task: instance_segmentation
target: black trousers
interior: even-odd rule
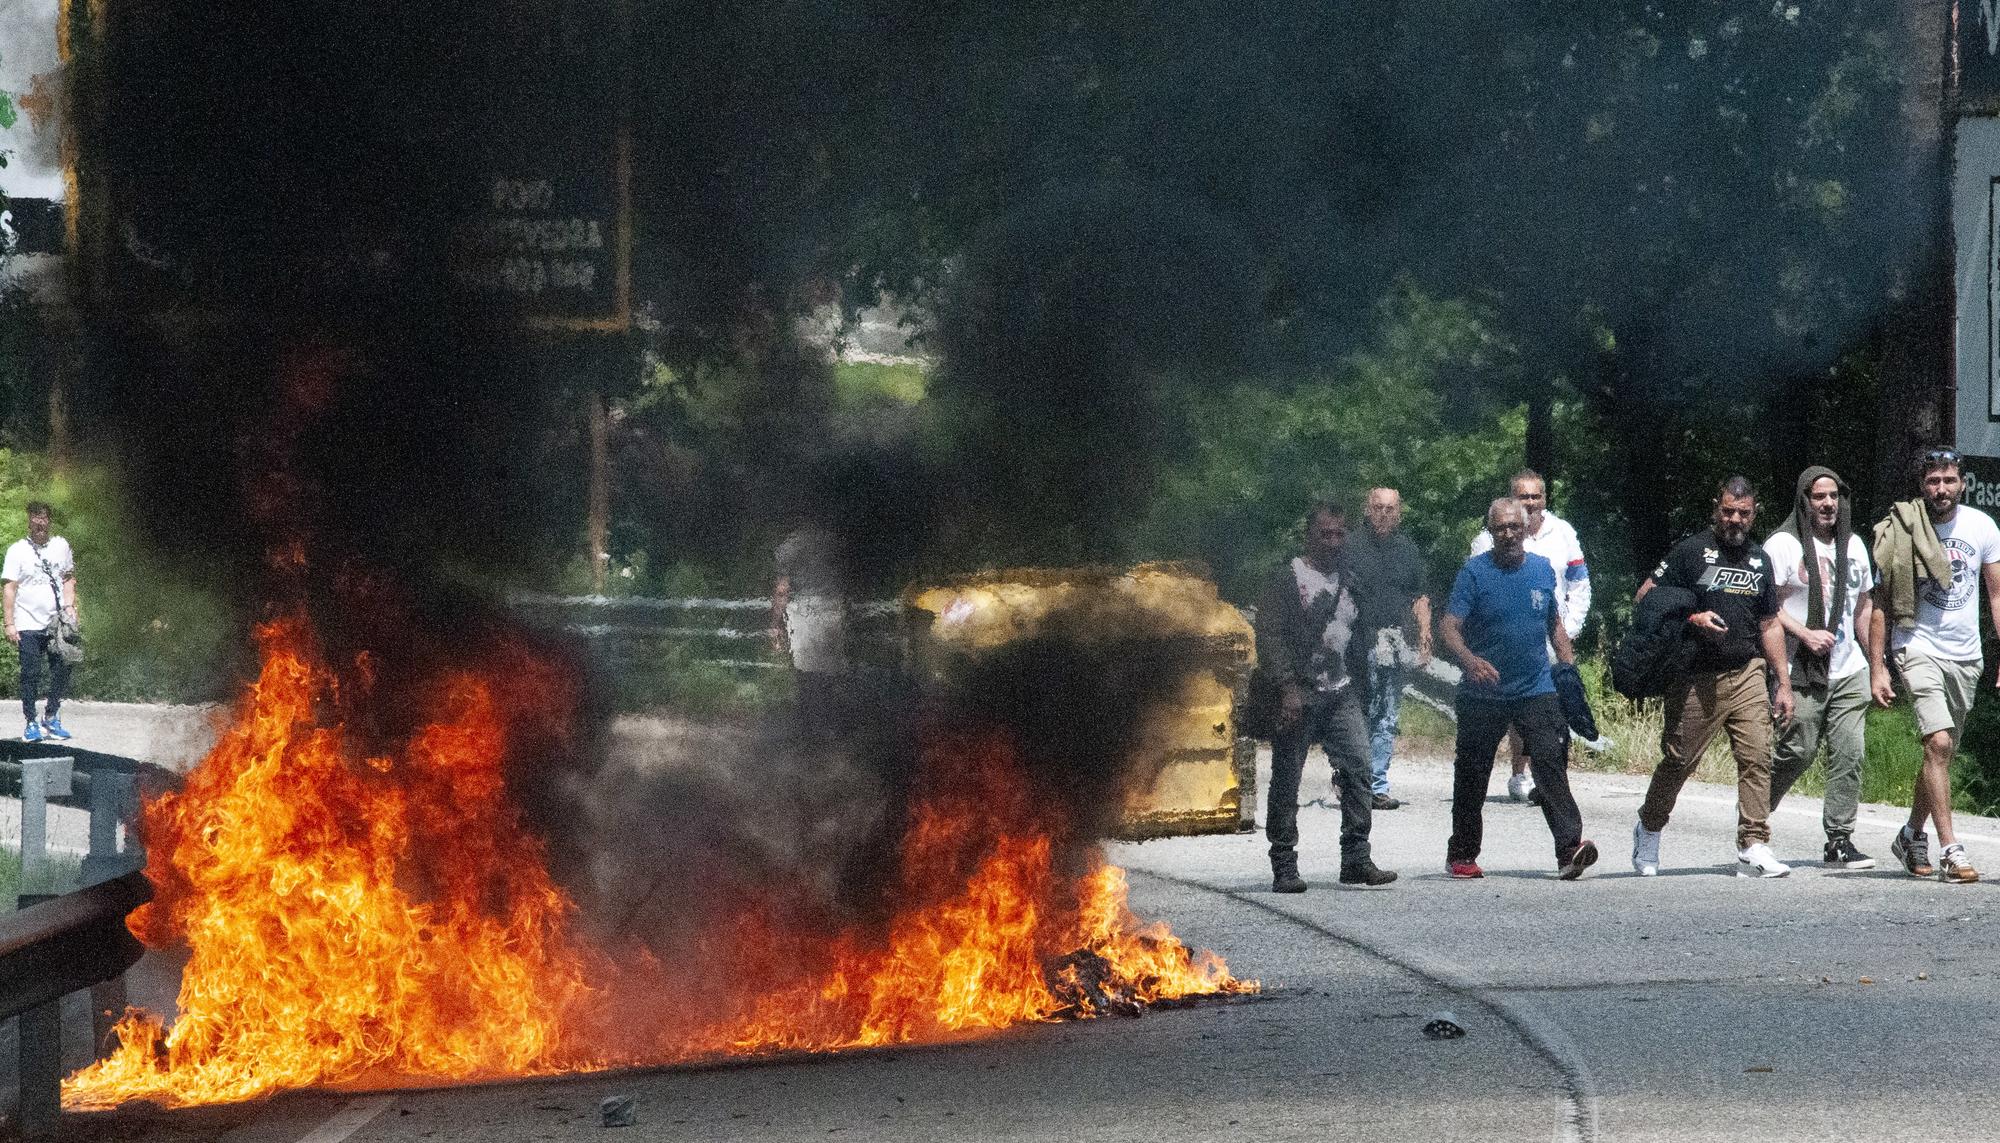
[[[1569,731],[1554,693],[1500,702],[1476,697],[1461,690],[1456,701],[1457,723],[1452,811],[1453,831],[1447,847],[1447,861],[1476,860],[1483,843],[1483,808],[1498,746],[1511,726],[1520,732],[1536,787],[1542,794],[1542,812],[1552,835],[1558,866],[1570,858],[1582,838],[1581,817],[1567,779]]]
[[[70,664],[55,653],[49,632],[22,630],[19,645],[21,699],[25,721],[35,721],[36,698],[40,688],[43,665],[47,663],[49,670],[49,685],[46,712],[48,719],[57,717],[70,674]]]
[[[1300,719],[1289,728],[1276,731],[1272,739],[1272,776],[1267,795],[1266,831],[1273,860],[1293,857],[1298,839],[1297,812],[1298,793],[1307,752],[1312,745],[1320,744],[1326,751],[1339,793],[1341,817],[1340,846],[1343,869],[1371,859],[1369,836],[1372,826],[1372,774],[1365,717],[1350,687],[1329,696],[1311,696],[1305,704]]]

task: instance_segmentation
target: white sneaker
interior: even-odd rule
[[[1511,800],[1518,803],[1527,803],[1534,786],[1533,778],[1527,771],[1517,774],[1512,774],[1508,780],[1508,792]]]
[[[1646,830],[1641,821],[1634,821],[1633,834],[1632,867],[1642,877],[1657,876],[1658,871],[1661,831]]]
[[[1791,868],[1778,861],[1766,843],[1756,843],[1739,851],[1739,861],[1736,872],[1737,877],[1777,878],[1788,875]]]

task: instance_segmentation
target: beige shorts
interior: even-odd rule
[[[1896,653],[1896,662],[1913,702],[1919,734],[1926,737],[1941,730],[1948,730],[1955,744],[1963,731],[1983,670],[1983,661],[1978,659],[1965,661],[1945,659],[1907,648]]]

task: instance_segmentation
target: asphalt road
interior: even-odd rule
[[[1023,1028],[965,1044],[821,1058],[387,1094],[303,1093],[253,1105],[165,1113],[142,1109],[68,1117],[71,1139],[155,1143],[458,1143],[462,1141],[923,1140],[1402,1139],[1406,1141],[2000,1139],[1989,1077],[2000,1063],[1995,1035],[1997,886],[1916,882],[1895,869],[1843,873],[1820,869],[1817,802],[1790,800],[1778,815],[1776,849],[1796,870],[1782,881],[1734,878],[1732,791],[1691,784],[1666,835],[1661,877],[1639,880],[1625,861],[1642,779],[1578,775],[1586,826],[1606,857],[1582,882],[1558,883],[1539,810],[1489,798],[1485,881],[1452,881],[1442,871],[1449,775],[1443,764],[1409,761],[1393,773],[1407,808],[1377,816],[1377,861],[1404,876],[1385,891],[1337,886],[1336,812],[1315,805],[1301,812],[1307,895],[1272,896],[1260,837],[1179,839],[1113,847],[1133,875],[1135,905],[1265,984],[1261,997],[1127,1019]],[[1973,860],[2000,872],[2000,822],[1970,818],[1960,823]],[[1886,863],[1897,811],[1869,807],[1858,841]],[[618,1093],[637,1098],[633,1127],[599,1127],[599,1100]],[[1469,1034],[1448,1042],[1425,1039],[1419,1028],[1440,1009],[1453,1010]],[[1325,768],[1315,762],[1303,798],[1327,796]]]

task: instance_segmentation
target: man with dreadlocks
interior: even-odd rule
[[[1770,803],[1773,812],[1798,777],[1813,763],[1821,740],[1828,746],[1822,821],[1826,837],[1822,863],[1830,868],[1868,869],[1875,863],[1852,842],[1860,791],[1865,719],[1871,696],[1867,654],[1857,634],[1870,630],[1873,578],[1866,543],[1852,532],[1850,491],[1836,472],[1816,465],[1799,475],[1792,513],[1764,543],[1780,601],[1778,620],[1786,635],[1795,703],[1793,721],[1781,728],[1773,760]]]

